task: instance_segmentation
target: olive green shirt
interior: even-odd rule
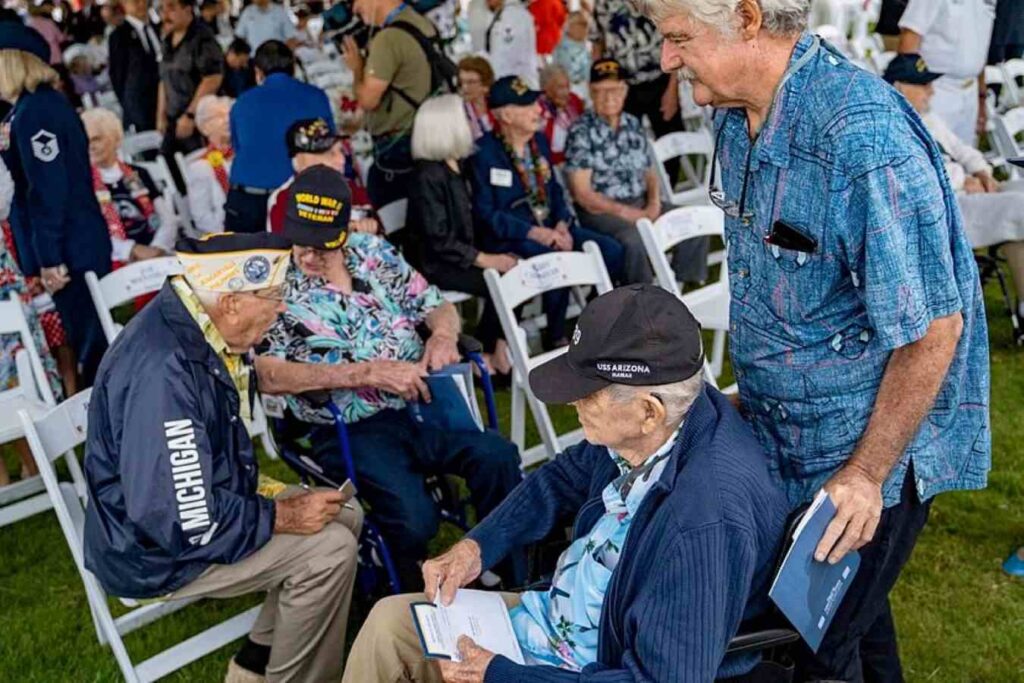
[[[373,137],[411,131],[416,108],[393,90],[400,90],[416,102],[421,102],[429,95],[431,70],[425,54],[416,39],[402,29],[384,27],[375,35],[370,44],[365,70],[366,75],[380,79],[390,84],[391,88],[385,92],[377,109],[367,114],[366,124]],[[393,20],[411,23],[428,38],[437,34],[433,24],[410,7],[406,7]]]

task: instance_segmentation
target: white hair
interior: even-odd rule
[[[626,402],[641,394],[648,393],[653,395],[659,399],[665,407],[666,413],[665,424],[672,425],[682,420],[703,389],[704,381],[703,371],[698,371],[693,377],[680,381],[667,384],[640,386],[613,384],[608,387],[609,397],[616,403]]]
[[[639,0],[640,10],[648,17],[657,22],[678,14],[688,14],[698,21],[713,27],[724,33],[733,33],[736,27],[736,12],[742,0]],[[763,17],[763,27],[766,32],[773,35],[791,35],[806,30],[812,0],[756,0],[760,7]]]
[[[195,115],[195,124],[197,129],[202,133],[206,130],[206,127],[209,122],[223,111],[230,111],[234,101],[231,97],[219,96],[209,94],[202,97],[197,104]]]
[[[539,77],[539,82],[542,89],[546,87],[549,82],[558,75],[565,75],[568,79],[568,73],[564,66],[555,62],[553,62],[546,65],[541,69]]]
[[[110,137],[115,148],[120,146],[124,136],[124,130],[120,117],[110,110],[103,108],[92,108],[83,111],[80,116],[87,134],[95,134]]]
[[[474,142],[472,133],[462,99],[458,95],[447,94],[429,98],[420,107],[415,116],[412,133],[411,148],[413,158],[432,161],[443,161],[449,159],[464,159],[472,154]]]

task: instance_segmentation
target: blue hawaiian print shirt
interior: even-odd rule
[[[285,283],[286,312],[280,316],[265,337],[261,351],[273,356],[295,362],[332,364],[386,360],[419,362],[426,348],[415,328],[430,312],[443,303],[442,295],[385,240],[365,233],[351,233],[345,246],[347,268],[353,279],[353,293],[347,296],[320,278],[306,276],[293,263],[289,265]],[[370,416],[386,408],[402,409],[406,403],[398,396],[373,388],[332,391],[332,399],[339,407],[346,422],[351,423]],[[287,396],[288,406],[300,421],[329,424],[333,419],[325,408],[318,408],[302,397]]]
[[[886,508],[899,502],[901,485],[912,463],[917,493],[924,500],[946,490],[984,488],[991,462],[987,329],[978,273],[939,148],[907,101],[879,78],[856,67],[824,42],[801,67],[797,61],[817,43],[806,32],[796,45],[790,67],[799,66],[782,85],[761,132],[751,144],[744,110],[719,110],[715,120],[725,203],[739,203],[749,154],[745,212],[750,216],[726,218],[731,309],[730,351],[742,401],[755,432],[794,505],[808,500],[851,455],[865,429],[892,351],[921,339],[934,319],[961,312],[964,330],[934,406],[885,484],[883,492]],[[810,253],[772,246],[764,239],[779,221],[817,241]]]
[[[551,586],[547,591],[529,591],[522,593],[522,603],[510,612],[513,628],[528,665],[549,665],[577,671],[597,660],[599,624],[606,592],[636,512],[649,491],[660,478],[670,458],[681,427],[640,466],[635,468],[613,450],[608,451],[621,474],[601,491],[605,512],[587,535],[576,540],[559,558]]]
[[[616,201],[624,202],[647,199],[646,174],[653,166],[655,160],[651,146],[639,120],[627,112],[621,114],[619,126],[615,130],[592,110],[588,110],[570,127],[565,150],[565,170],[569,172],[583,170],[592,170],[591,185],[596,192]]]

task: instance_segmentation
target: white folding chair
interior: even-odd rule
[[[138,167],[146,170],[158,188],[165,196],[169,193],[177,193],[178,191],[169,166],[166,160],[163,156],[158,156],[154,161],[140,161],[132,162]]]
[[[1020,146],[1016,137],[1024,131],[1024,107],[1015,107],[1001,114],[991,115],[992,133],[991,140],[992,146],[1003,160],[1022,156]],[[1011,165],[1007,167],[1011,177],[1018,178],[1018,170],[1016,166]],[[1000,164],[993,162],[993,166]]]
[[[996,111],[1004,111],[1020,104],[1017,99],[1019,94],[1016,87],[1007,84],[1007,79],[1004,71],[999,65],[987,65],[984,69],[984,77],[987,90],[987,95]],[[1000,86],[1000,92],[996,96],[995,87]]]
[[[111,311],[137,297],[156,292],[162,287],[166,278],[182,272],[180,263],[176,257],[168,256],[128,264],[106,275],[101,280],[92,270],[86,273],[85,278],[104,333],[108,343],[112,343],[121,328],[112,318]]]
[[[529,370],[565,352],[566,347],[531,356],[525,330],[517,320],[514,311],[516,307],[549,291],[567,287],[575,288],[593,286],[600,295],[611,290],[612,284],[599,249],[594,242],[585,242],[582,252],[554,252],[526,259],[503,275],[492,269],[485,270],[485,279],[500,320],[513,365],[511,396],[511,439],[519,448],[523,465],[528,466],[554,456],[566,447],[580,440],[582,432],[577,429],[560,437],[555,430],[545,405],[534,396],[528,385]],[[525,446],[525,406],[527,402],[542,440],[540,445],[527,450]]]
[[[163,134],[155,130],[138,132],[125,134],[121,147],[122,156],[129,161],[134,162],[137,160],[142,160],[142,155],[151,152],[160,150],[163,140]]]
[[[716,236],[724,238],[724,214],[716,206],[678,208],[668,212],[653,222],[644,218],[636,223],[656,277],[658,285],[680,297],[703,328],[714,331],[710,364],[713,376],[717,377],[721,375],[724,362],[726,335],[729,329],[729,313],[730,299],[727,262],[724,254],[715,257],[715,261],[721,263],[720,276],[718,281],[682,295],[666,253],[686,240]],[[713,259],[709,254],[709,265]]]
[[[377,211],[377,215],[386,235],[390,236],[395,233],[404,228],[406,224],[408,204],[408,199],[401,199],[385,205]]]
[[[696,131],[670,133],[659,138],[653,144],[654,152],[658,162],[656,168],[667,200],[676,206],[682,206],[708,203],[707,189],[710,182],[711,161],[714,150],[714,141],[710,130],[703,127]],[[679,157],[683,169],[687,177],[686,186],[677,190],[673,179],[669,178],[664,166],[665,162]],[[698,177],[689,160],[691,156],[703,157],[702,162],[703,171]]]
[[[21,347],[15,354],[14,361],[19,385],[15,388],[0,392],[0,444],[12,442],[25,436],[18,413],[23,410],[35,418],[53,407],[56,403],[25,316],[22,302],[13,292],[8,299],[0,302],[0,335],[18,335]],[[13,523],[50,508],[50,503],[41,478],[34,476],[0,487],[0,527]],[[67,462],[68,468],[76,487],[84,491],[84,478],[73,452]]]
[[[253,607],[165,650],[137,664],[133,662],[121,637],[197,601],[193,599],[151,603],[134,609],[115,619],[109,609],[107,594],[84,564],[84,529],[86,490],[58,480],[53,461],[69,453],[85,441],[87,430],[87,412],[91,389],[77,394],[44,414],[34,417],[28,411],[18,410],[18,417],[62,530],[83,583],[97,636],[101,644],[110,646],[125,679],[130,683],[141,683],[156,680],[246,635],[254,623],[261,607]],[[126,605],[134,606],[136,601],[122,600]]]
[[[1024,79],[1024,59],[1014,58],[1003,62],[999,67],[1003,74],[1005,95],[1000,98],[1000,106],[1005,109],[1024,105],[1024,82],[1020,79]],[[988,83],[989,72],[986,67],[986,83]]]

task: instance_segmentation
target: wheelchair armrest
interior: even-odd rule
[[[734,637],[727,646],[726,654],[733,654],[760,651],[787,644],[797,641],[800,637],[796,631],[784,628],[768,629],[739,634]]]
[[[472,353],[481,353],[483,350],[483,346],[481,342],[475,338],[465,333],[460,333],[458,340],[458,349],[461,356],[466,356]]]

